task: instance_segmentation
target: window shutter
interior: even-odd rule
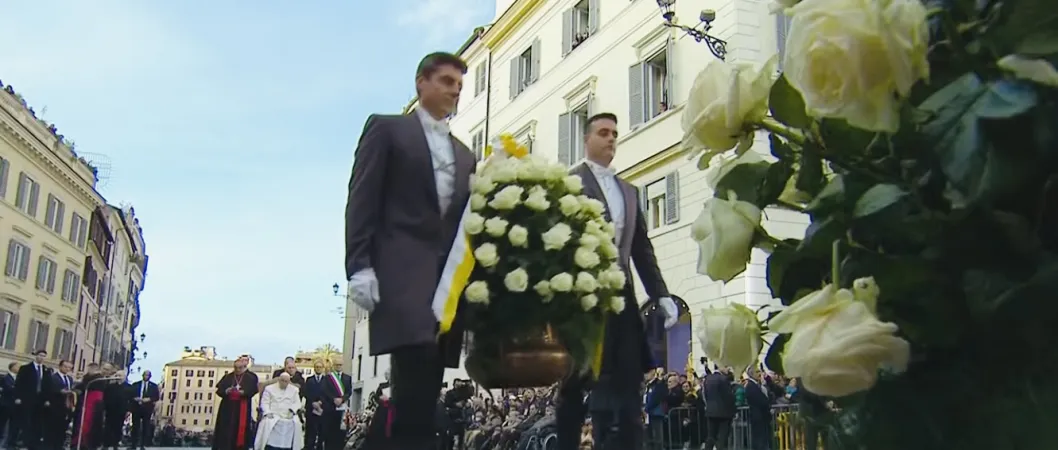
[[[675,57],[675,40],[671,37],[669,37],[666,42],[666,60],[665,89],[663,101],[668,108],[674,107],[675,103],[673,99],[675,90],[675,74],[676,72],[674,63]]]
[[[19,271],[18,278],[24,281],[28,278],[28,271],[30,266],[31,256],[31,249],[27,246],[23,246],[22,259],[19,263]]]
[[[46,290],[49,294],[53,294],[55,290],[57,271],[57,265],[54,261],[48,260],[48,265],[46,284]]]
[[[57,328],[56,332],[56,336],[53,342],[53,347],[51,351],[51,356],[55,359],[63,359],[64,357],[61,352],[62,348],[61,343],[62,345],[62,335],[61,337],[62,330]]]
[[[39,327],[40,323],[36,320],[32,320],[30,326],[29,332],[27,335],[28,338],[25,345],[25,352],[29,354],[33,353],[36,342],[36,337]]]
[[[670,224],[675,223],[679,221],[679,171],[674,171],[665,177],[666,188],[665,223]]]
[[[776,32],[777,40],[778,62],[778,66],[779,70],[782,70],[786,44],[790,22],[790,18],[783,13],[775,14],[776,20]]]
[[[570,112],[559,115],[558,138],[558,161],[563,164],[568,165],[572,164],[571,158],[572,140],[572,117]]]
[[[40,329],[37,335],[37,340],[38,340],[36,348],[34,351],[41,349],[46,349],[48,341],[50,330],[50,325],[46,323],[40,323]]]
[[[589,93],[586,102],[587,116],[589,119],[594,116],[595,112],[595,108],[594,104],[595,98],[593,93]]]
[[[629,72],[629,123],[631,129],[644,122],[645,111],[643,81],[644,83],[644,63],[639,63],[630,67]]]
[[[589,21],[589,35],[593,35],[597,30],[599,26],[600,16],[599,17],[600,0],[589,0],[588,23]]]
[[[647,196],[646,185],[641,187],[637,188],[637,193],[638,195],[640,212],[645,215],[649,210],[649,199]]]
[[[50,227],[54,227],[55,213],[56,205],[54,201],[54,197],[52,194],[48,194],[47,199],[46,212],[45,219],[46,225]]]
[[[571,52],[572,48],[573,28],[573,9],[571,8],[563,12],[562,19],[562,55],[564,56]]]
[[[57,204],[57,212],[55,218],[55,231],[61,235],[64,229],[65,205],[60,200]]]
[[[10,317],[7,328],[4,348],[8,350],[15,350],[19,320],[18,314],[10,313]]]
[[[25,197],[29,194],[26,190],[25,187],[27,183],[27,177],[24,172],[20,172],[16,189],[16,194],[15,203],[17,207],[21,209],[25,207],[27,198]]]
[[[37,268],[35,284],[36,289],[43,290],[46,284],[47,275],[46,266],[46,259],[42,256],[38,258],[38,268]]]
[[[509,98],[513,100],[520,92],[520,62],[521,58],[517,56],[510,61],[510,87]]]
[[[31,182],[29,202],[28,205],[27,213],[31,216],[35,217],[38,208],[39,194],[40,187],[39,183]]]
[[[475,75],[475,96],[481,93],[485,90],[487,86],[485,65],[486,64],[482,63],[477,66]]]
[[[5,276],[16,276],[18,275],[17,271],[18,267],[16,265],[16,255],[15,251],[16,243],[13,239],[9,241],[7,252],[7,256],[5,268]]]
[[[541,72],[541,42],[539,39],[535,39],[531,46],[531,57],[530,78],[529,82],[532,83],[537,81]]]
[[[6,194],[9,169],[9,164],[6,159],[0,158],[0,198],[5,198]]]

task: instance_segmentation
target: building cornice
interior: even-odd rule
[[[0,109],[4,111],[0,116],[0,138],[11,143],[13,147],[22,152],[30,159],[45,169],[48,174],[60,184],[64,186],[85,204],[96,206],[101,206],[104,202],[102,196],[80,176],[72,173],[74,169],[68,164],[57,160],[59,155],[46,147],[46,141],[41,139],[38,135],[29,130],[22,120],[12,113],[6,105],[9,95],[5,93],[0,93],[0,101],[3,105]],[[80,164],[75,155],[67,150],[72,163]],[[60,145],[57,139],[52,138],[52,145]]]
[[[534,11],[546,2],[545,0],[516,0],[499,18],[495,23],[485,34],[482,38],[488,48],[494,50],[509,38],[524,24]]]

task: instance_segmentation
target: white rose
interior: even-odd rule
[[[534,287],[535,292],[547,301],[552,295],[550,283],[548,280],[542,280],[535,284]]]
[[[542,166],[534,160],[526,158],[528,159],[519,160],[522,162],[517,167],[517,177],[519,180],[532,181],[540,181],[546,178],[546,167]]]
[[[854,280],[852,287],[852,291],[856,300],[864,303],[873,314],[876,314],[876,310],[877,300],[880,294],[880,289],[873,277],[867,277]]]
[[[594,220],[590,220],[585,223],[585,229],[584,233],[592,235],[599,237],[601,236],[605,236],[605,232],[603,228],[603,222],[598,221]]]
[[[581,209],[581,205],[576,196],[567,194],[559,199],[559,208],[563,215],[569,217],[578,213]]]
[[[716,60],[712,61],[698,75],[694,81],[681,121],[684,134],[684,146],[694,149],[707,149],[717,152],[729,150],[735,147],[746,132],[746,124],[757,123],[768,114],[768,100],[776,72],[777,58],[773,57],[758,71],[749,64],[734,64]]]
[[[610,309],[615,313],[620,314],[624,310],[626,306],[625,302],[625,298],[620,296],[615,296],[610,298]]]
[[[557,292],[568,292],[572,290],[574,281],[573,276],[568,273],[561,273],[552,277],[549,282],[551,290]]]
[[[722,308],[708,308],[703,310],[697,331],[700,345],[706,357],[722,366],[735,368],[735,373],[742,373],[757,361],[762,348],[761,326],[755,313],[744,305],[735,303]]]
[[[552,163],[548,162],[546,169],[546,179],[553,181],[559,181],[564,179],[568,174],[568,168],[564,165]]]
[[[550,201],[547,200],[547,193],[545,192],[531,193],[525,201],[525,205],[529,208],[536,211],[546,211],[550,206]]]
[[[486,268],[492,267],[496,265],[499,259],[496,246],[491,243],[485,243],[475,249],[473,253],[477,263]]]
[[[598,248],[600,245],[600,241],[598,237],[590,234],[583,234],[579,240],[580,245],[587,248],[594,249]]]
[[[600,282],[611,289],[619,290],[625,286],[627,279],[624,271],[617,267],[614,266],[600,273],[599,280]]]
[[[498,183],[508,183],[517,180],[518,172],[517,168],[514,164],[509,163],[505,164],[499,164],[488,173],[492,180]]]
[[[577,266],[585,269],[589,269],[595,267],[601,262],[598,253],[592,249],[584,247],[579,247],[574,254],[574,262]]]
[[[470,213],[467,217],[464,223],[464,231],[469,234],[474,235],[480,234],[484,229],[485,218],[476,213]]]
[[[518,268],[506,274],[504,278],[504,286],[511,292],[523,292],[527,290],[529,281],[528,273],[522,268]]]
[[[724,154],[714,157],[710,162],[709,167],[705,172],[704,177],[707,185],[715,192],[719,183],[724,177],[739,165],[748,164],[753,164],[765,161],[762,157],[754,151],[750,150],[741,154]]]
[[[579,272],[576,277],[575,284],[575,289],[580,292],[589,293],[596,291],[600,285],[591,274],[586,272]]]
[[[604,222],[601,226],[602,232],[607,236],[611,238],[615,237],[615,227],[613,223],[609,222]]]
[[[489,206],[498,210],[509,210],[514,208],[521,201],[521,197],[524,191],[522,187],[515,185],[508,185],[495,194],[494,195],[492,201],[489,202]]]
[[[582,209],[593,216],[598,217],[604,213],[605,207],[602,202],[584,195],[579,195],[578,200]]]
[[[470,196],[469,201],[472,211],[478,211],[484,208],[487,204],[487,200],[485,196],[479,193],[475,193]]]
[[[563,177],[563,184],[568,193],[575,194],[580,194],[583,189],[583,182],[580,176],[576,175],[571,175]]]
[[[901,373],[906,370],[910,354],[910,343],[894,335],[898,330],[896,324],[878,321],[865,302],[856,300],[854,292],[829,285],[800,299],[772,318],[769,324],[770,331],[791,334],[783,353],[783,366],[786,375],[800,378],[805,389],[822,396],[841,397],[869,389],[876,383],[879,370],[884,368],[896,373]]]
[[[464,293],[467,301],[471,303],[489,303],[490,294],[487,283],[483,281],[474,281],[465,288]]]
[[[790,85],[802,94],[808,115],[819,118],[838,118],[846,120],[850,125],[866,130],[892,133],[898,131],[900,119],[899,110],[915,83],[930,76],[927,55],[929,33],[926,7],[918,0],[805,0],[785,10],[791,18],[783,63],[784,74]]]
[[[598,249],[599,254],[604,257],[608,259],[613,259],[618,257],[619,251],[616,245],[612,241],[606,240],[601,243]]]
[[[699,244],[698,273],[707,275],[714,280],[727,282],[745,270],[746,265],[750,258],[755,233],[761,219],[761,210],[753,204],[735,199],[727,200],[720,198],[712,198],[705,202],[703,210],[691,226],[691,238]]]
[[[541,235],[545,250],[561,250],[572,237],[572,229],[566,223],[558,223]]]
[[[593,294],[589,294],[580,298],[580,302],[582,307],[584,311],[588,311],[596,307],[598,303],[598,297]]]
[[[508,221],[498,217],[492,217],[484,222],[485,232],[493,237],[502,237],[506,232],[508,224]]]
[[[516,247],[526,247],[528,239],[528,230],[524,227],[517,225],[513,225],[508,233],[508,239],[511,244]]]
[[[496,186],[493,180],[487,175],[472,174],[471,176],[470,183],[472,192],[483,195],[489,194]]]

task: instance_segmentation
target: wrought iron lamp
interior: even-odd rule
[[[715,11],[711,10],[702,10],[699,17],[700,23],[693,27],[686,26],[678,23],[674,9],[676,0],[657,0],[657,4],[662,11],[662,15],[665,27],[675,28],[679,29],[700,43],[704,42],[708,47],[712,54],[721,60],[725,60],[727,54],[725,41],[709,34],[708,33],[712,27],[712,23],[716,17]]]

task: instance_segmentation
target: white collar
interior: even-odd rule
[[[419,108],[416,112],[420,120],[425,128],[432,130],[446,136],[450,133],[449,125],[445,119],[439,120],[434,118],[427,112],[423,109]]]
[[[601,178],[608,178],[616,176],[616,171],[611,167],[605,167],[591,160],[585,159],[584,162],[596,177]]]

